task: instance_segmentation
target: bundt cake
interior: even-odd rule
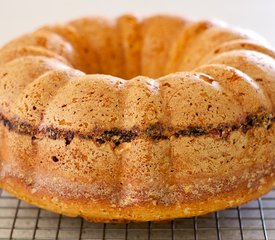
[[[1,121],[0,176],[0,187],[21,199],[43,208],[70,216],[81,216],[88,220],[101,222],[156,221],[200,215],[241,204],[265,194],[275,185],[275,53],[262,38],[251,32],[229,27],[225,23],[210,21],[196,21],[170,16],[155,16],[140,20],[129,14],[110,21],[100,18],[84,18],[61,25],[47,26],[11,41],[0,50],[0,117]]]

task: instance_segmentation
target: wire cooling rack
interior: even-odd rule
[[[257,200],[236,208],[229,209],[200,217],[185,219],[179,219],[172,221],[157,223],[152,222],[144,223],[114,224],[108,224],[90,223],[80,218],[70,218],[40,209],[19,200],[0,190],[0,239],[44,239],[89,240],[166,240],[240,240],[275,240],[275,189],[267,195]]]

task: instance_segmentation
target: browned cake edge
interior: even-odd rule
[[[240,186],[232,191],[224,191],[217,195],[209,196],[203,200],[193,201],[166,206],[162,205],[155,205],[151,202],[139,203],[121,208],[111,207],[110,202],[106,201],[92,203],[88,204],[86,199],[70,199],[58,196],[56,192],[52,192],[45,188],[40,190],[34,194],[31,191],[31,187],[20,179],[15,177],[5,177],[0,184],[3,189],[20,199],[47,210],[73,217],[80,216],[89,221],[98,222],[114,222],[121,223],[133,221],[135,222],[146,221],[161,221],[178,218],[197,216],[206,214],[211,212],[225,209],[231,207],[240,205],[257,198],[269,192],[275,184],[275,178],[274,173],[270,175],[262,177],[260,182],[256,189],[252,191],[247,188],[247,183],[243,182]]]

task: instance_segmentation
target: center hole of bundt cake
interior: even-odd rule
[[[143,48],[139,49],[134,53],[129,50],[122,49],[123,42],[117,42],[117,46],[112,46],[98,49],[97,54],[95,53],[94,49],[88,47],[85,51],[86,59],[82,60],[81,66],[74,66],[87,74],[103,74],[110,75],[128,80],[138,76],[144,76],[156,79],[171,73],[185,71],[191,71],[200,66],[206,53],[202,54],[199,53],[191,55],[183,54],[183,51],[174,51],[177,47],[175,42],[165,43],[164,45],[163,41],[154,41],[150,46],[143,46]],[[137,48],[134,43],[127,48]]]
[[[110,75],[124,79],[129,80],[135,77],[140,76],[144,76],[152,78],[158,78],[167,74],[177,71],[172,65],[167,56],[165,58],[166,53],[160,53],[149,52],[144,54],[140,52],[135,55],[135,57],[125,56],[125,53],[118,51],[114,51],[114,49],[109,48],[107,49],[100,49],[100,55],[96,56],[96,59],[91,61],[87,60],[86,63],[81,66],[73,66],[87,74],[103,74]],[[94,54],[90,51],[86,50],[89,55],[88,59],[95,58],[90,56]]]
[[[112,23],[106,22],[105,20],[91,19],[83,19],[69,23],[80,33],[81,40],[78,44],[79,58],[74,66],[87,74],[106,74],[126,79],[130,79],[140,75],[149,77],[156,78],[178,71],[186,71],[194,69],[193,59],[199,59],[199,54],[186,55],[184,50],[188,47],[180,45],[183,31],[186,24],[184,20],[177,18],[158,17],[146,20],[142,22],[131,16],[125,16]]]
[[[155,79],[171,73],[185,71],[190,71],[205,63],[207,59],[213,52],[214,47],[228,39],[234,39],[238,37],[238,34],[225,31],[220,37],[220,31],[214,30],[212,33],[210,30],[215,28],[213,23],[207,21],[203,21],[196,23],[180,18],[161,15],[141,20],[129,15],[125,15],[111,22],[105,19],[91,18],[84,18],[70,22],[70,26],[75,32],[78,37],[78,40],[73,39],[76,52],[76,60],[72,63],[75,67],[88,74],[106,74],[126,79],[130,79],[139,76],[147,76]],[[202,34],[209,34],[207,38],[201,38]]]
[[[158,78],[171,73],[175,72],[192,70],[194,67],[178,65],[173,59],[170,59],[167,52],[160,52],[160,49],[157,53],[156,50],[143,54],[139,52],[134,59],[126,56],[121,52],[112,51],[111,49],[102,49],[101,55],[97,57],[96,61],[88,61],[86,66],[74,66],[78,69],[88,74],[103,74],[110,75],[124,79],[129,80],[135,77],[140,76],[144,76],[152,78]]]

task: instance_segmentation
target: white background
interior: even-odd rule
[[[9,40],[23,33],[31,31],[44,24],[60,22],[83,16],[94,15],[101,16],[114,17],[123,13],[133,13],[138,16],[147,16],[156,13],[167,13],[186,16],[199,19],[202,18],[212,18],[221,19],[233,25],[251,29],[261,34],[275,47],[275,0],[168,0],[164,1],[160,0],[0,0],[0,46]]]

